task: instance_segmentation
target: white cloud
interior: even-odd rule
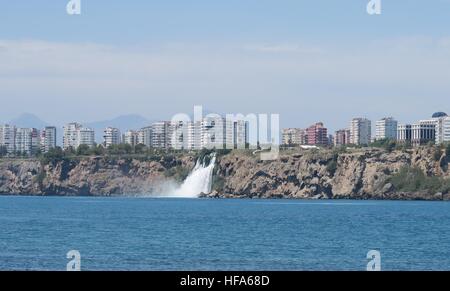
[[[156,112],[170,117],[172,113],[191,108],[195,103],[230,111],[257,112],[272,110],[292,116],[292,111],[320,99],[323,115],[335,116],[334,110],[343,103],[360,105],[365,109],[381,110],[378,106],[395,105],[394,96],[400,97],[399,106],[409,98],[424,100],[432,104],[441,104],[442,95],[450,96],[450,61],[449,38],[434,39],[417,37],[408,39],[393,39],[346,45],[311,45],[292,42],[265,44],[174,44],[163,46],[122,47],[99,44],[62,43],[33,40],[14,41],[0,40],[0,100],[13,100],[0,108],[0,114],[19,113],[25,111],[63,117],[82,114],[84,121],[106,118],[122,113],[145,113]],[[377,98],[377,100],[360,102],[357,98]],[[307,118],[317,113],[313,111],[301,113]],[[64,105],[77,100],[70,108]],[[90,110],[84,110],[85,104],[90,104]]]
[[[311,47],[304,46],[297,44],[292,44],[287,43],[283,44],[250,44],[244,46],[244,50],[265,53],[292,53],[311,54],[315,54],[322,53],[323,49],[316,47],[311,46]]]

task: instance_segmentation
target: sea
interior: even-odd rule
[[[369,252],[373,250],[378,251],[380,270],[450,270],[450,202],[392,201],[361,201],[343,200],[321,201],[287,200],[181,199],[177,198],[103,197],[66,197],[0,196],[0,270],[66,270],[73,257],[67,256],[70,251],[75,251],[79,256],[79,269],[84,270],[230,270],[238,271],[249,270],[349,270],[364,271],[370,263]]]

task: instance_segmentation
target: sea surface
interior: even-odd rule
[[[365,270],[368,262],[366,257],[369,250],[380,250],[382,270],[450,270],[450,203],[445,202],[369,201],[319,201],[260,200],[154,199],[147,198],[27,197],[0,196],[0,270],[66,270],[68,250],[77,250],[81,255],[81,270]]]

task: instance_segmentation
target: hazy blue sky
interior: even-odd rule
[[[111,118],[121,114],[138,113],[150,119],[170,118],[176,112],[191,112],[196,104],[221,113],[280,113],[281,125],[304,127],[316,121],[323,121],[331,129],[346,127],[351,117],[364,116],[374,119],[392,115],[404,123],[427,117],[437,110],[450,111],[450,0],[382,0],[383,10],[381,16],[369,16],[366,12],[367,0],[221,0],[109,0],[82,0],[82,16],[68,16],[64,8],[69,0],[16,0],[1,2],[0,10],[0,122],[11,119],[23,112],[31,112],[52,123],[59,124],[72,120],[91,121]]]

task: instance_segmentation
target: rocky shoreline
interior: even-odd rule
[[[392,152],[377,148],[356,149],[339,152],[331,150],[307,150],[297,149],[282,151],[279,159],[274,161],[262,161],[249,151],[233,151],[218,157],[213,178],[213,192],[199,196],[205,198],[237,198],[314,199],[437,200],[450,200],[450,195],[447,190],[441,191],[405,191],[398,189],[391,180],[405,167],[419,169],[425,177],[438,177],[444,181],[450,179],[447,157],[443,153],[440,157],[433,146]],[[174,156],[170,155],[150,158],[90,157],[67,159],[45,163],[37,159],[17,160],[0,160],[0,193],[9,195],[98,196],[110,196],[161,193],[168,185],[180,184],[194,166],[197,157],[193,154]]]

